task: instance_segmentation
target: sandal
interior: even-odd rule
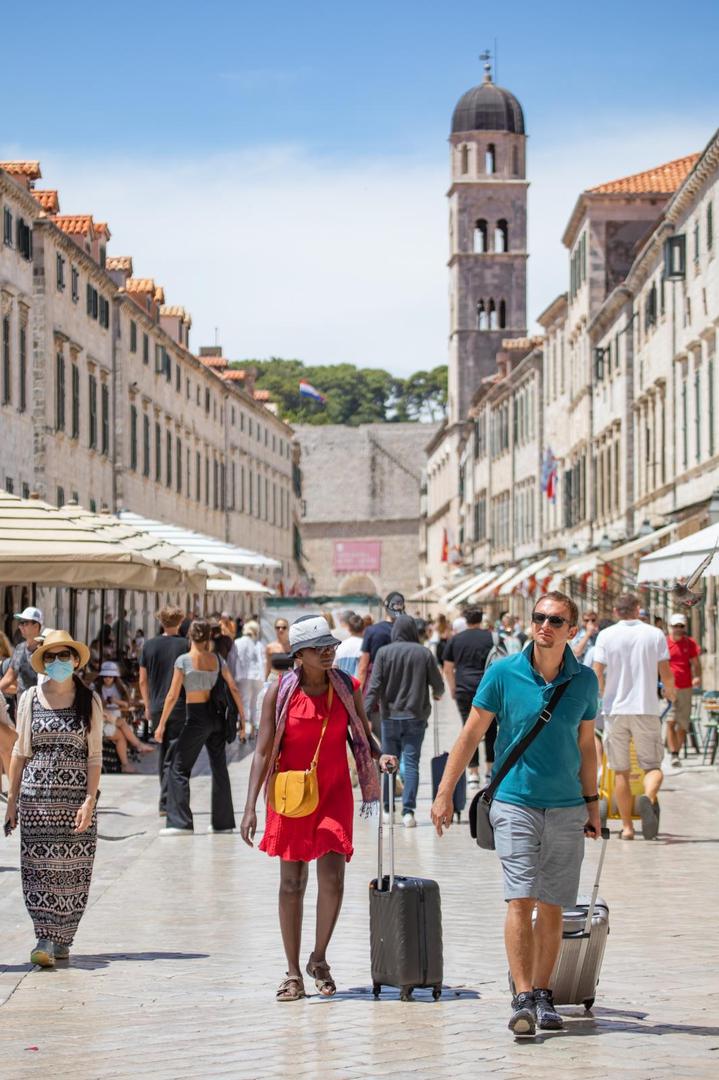
[[[315,986],[320,995],[326,997],[331,997],[335,995],[337,991],[336,985],[331,975],[329,966],[326,962],[315,961],[310,957],[306,969],[307,973],[314,979]]]
[[[622,830],[618,835],[618,840],[629,841],[633,841],[635,838],[635,833],[633,832],[627,834]]]
[[[276,1000],[281,1002],[290,1001],[295,1001],[306,997],[303,980],[301,976],[290,976],[288,975],[280,984],[276,993]]]

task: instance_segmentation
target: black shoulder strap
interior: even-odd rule
[[[568,687],[571,680],[568,680],[556,687],[549,702],[540,714],[534,726],[514,747],[510,752],[488,786],[481,794],[485,799],[490,802],[498,786],[550,720],[552,715],[562,696]]]

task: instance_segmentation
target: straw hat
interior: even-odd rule
[[[80,662],[79,667],[85,667],[90,659],[90,652],[86,644],[74,640],[68,632],[63,630],[55,630],[46,634],[42,645],[32,653],[30,662],[34,670],[40,674],[45,674],[44,657],[46,652],[58,649],[62,646],[73,649],[78,654]]]

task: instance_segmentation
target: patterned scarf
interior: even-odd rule
[[[356,710],[353,695],[341,672],[335,669],[329,669],[328,676],[335,692],[348,713],[351,745],[363,798],[360,816],[370,816],[378,806],[380,795],[380,789],[377,769],[372,758],[369,741],[363,724]],[[291,699],[300,682],[300,671],[295,669],[282,675],[278,692],[276,705],[275,734],[265,788],[265,795],[267,796],[270,779],[274,773],[286,724],[286,717]]]

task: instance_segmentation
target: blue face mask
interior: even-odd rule
[[[49,662],[45,667],[46,674],[53,680],[59,682],[63,682],[69,679],[72,675],[74,671],[74,664],[72,660],[65,661],[56,659]]]

